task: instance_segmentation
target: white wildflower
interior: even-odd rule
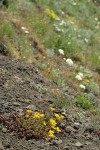
[[[69,66],[73,66],[73,62],[69,57],[66,61],[66,62]]]
[[[64,33],[64,32],[63,28],[61,31]]]
[[[83,78],[84,77],[83,73],[80,72],[77,74]]]
[[[66,23],[63,19],[59,25],[61,26],[66,25]]]
[[[63,58],[63,60],[66,60],[66,58]]]
[[[64,51],[61,49],[58,50],[60,54],[64,55]]]
[[[73,27],[74,31],[75,31],[78,29],[74,28]]]
[[[95,18],[95,21],[98,21],[98,18]]]
[[[75,2],[72,3],[75,7],[76,3]]]
[[[25,33],[28,34],[29,34],[29,31],[26,30]]]
[[[56,28],[55,26],[56,31],[60,32],[62,30],[60,28],[56,26]]]
[[[68,45],[72,44],[70,43],[72,42],[68,42]]]
[[[78,86],[83,89],[86,89],[85,85],[81,84]]]
[[[65,14],[62,10],[61,14],[64,15]]]
[[[88,39],[86,38],[83,40],[87,43],[88,43]]]
[[[81,79],[82,81],[82,77],[80,75],[76,75],[76,77],[75,78],[80,81]]]
[[[79,33],[78,38],[81,38],[81,35]]]
[[[60,21],[60,18],[56,18],[57,21]]]
[[[26,30],[26,28],[25,27],[21,27],[22,30]]]

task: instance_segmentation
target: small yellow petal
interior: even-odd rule
[[[32,114],[32,110],[28,109],[27,111],[26,109],[26,113],[30,115]]]
[[[53,119],[51,117],[49,121],[51,126],[54,127],[57,125],[56,121]]]
[[[49,138],[55,138],[54,131],[53,130],[49,130],[48,134]]]
[[[52,107],[51,106],[50,110],[53,111],[56,109]]]
[[[44,121],[43,120],[43,124],[45,127],[47,123]]]
[[[29,117],[29,115],[26,114],[25,117],[27,120]]]

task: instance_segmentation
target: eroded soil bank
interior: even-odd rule
[[[51,100],[53,96],[50,91],[50,89],[56,89],[56,84],[45,78],[41,70],[35,65],[37,64],[28,64],[20,60],[15,60],[4,56],[0,54],[0,114],[6,114],[8,115],[15,111],[19,113],[23,113],[21,112],[27,108],[27,107],[32,109],[34,111],[44,110],[48,110],[53,105]],[[77,118],[74,118],[72,114],[66,111],[64,112],[66,116],[64,121],[62,125],[65,129],[63,133],[55,139],[50,142],[44,141],[46,140],[30,139],[28,140],[24,138],[20,139],[17,134],[18,133],[13,132],[9,132],[9,131],[6,126],[4,126],[1,122],[0,127],[0,150],[34,150],[68,150],[79,150],[77,149],[86,150],[100,150],[100,135],[98,136],[92,127],[89,114],[84,120],[83,118],[80,122]],[[74,95],[77,94],[71,86],[70,88],[66,93],[67,97],[71,98],[73,94]],[[62,109],[58,109],[58,112],[63,113],[63,107]]]

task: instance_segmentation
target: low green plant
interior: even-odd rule
[[[82,95],[78,96],[75,100],[75,102],[81,106],[82,108],[87,109],[93,109],[94,108],[93,103],[93,102],[84,95]]]
[[[22,58],[29,62],[32,62],[33,60],[33,55],[32,46],[30,45],[30,41],[29,41],[27,36],[25,34],[21,34],[19,37],[19,38],[16,42],[17,47],[19,48],[20,54]]]
[[[1,22],[0,29],[0,40],[5,40],[5,38],[10,38],[10,41],[13,37],[15,32],[13,26],[8,22],[3,22],[2,24]]]

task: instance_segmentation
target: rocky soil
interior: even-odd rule
[[[51,94],[50,89],[56,89],[56,84],[52,82],[44,76],[41,70],[42,69],[39,69],[35,63],[31,64],[28,64],[20,60],[15,60],[0,54],[0,114],[6,114],[8,115],[15,111],[21,114],[26,108],[30,108],[34,111],[44,110],[48,110],[52,105],[53,107],[52,101],[53,95]],[[96,134],[96,133],[92,126],[89,115],[84,119],[79,120],[76,118],[70,113],[64,110],[63,108],[61,109],[58,108],[58,112],[63,114],[66,116],[61,125],[61,126],[64,130],[63,134],[62,134],[55,139],[52,140],[48,142],[44,140],[32,139],[26,140],[28,139],[22,138],[22,139],[18,137],[17,133],[9,131],[6,126],[4,126],[1,122],[0,127],[0,150],[54,150],[79,150],[77,149],[84,150],[100,150],[100,134]],[[77,94],[75,90],[71,87],[70,88],[66,93],[67,97],[71,98]]]

